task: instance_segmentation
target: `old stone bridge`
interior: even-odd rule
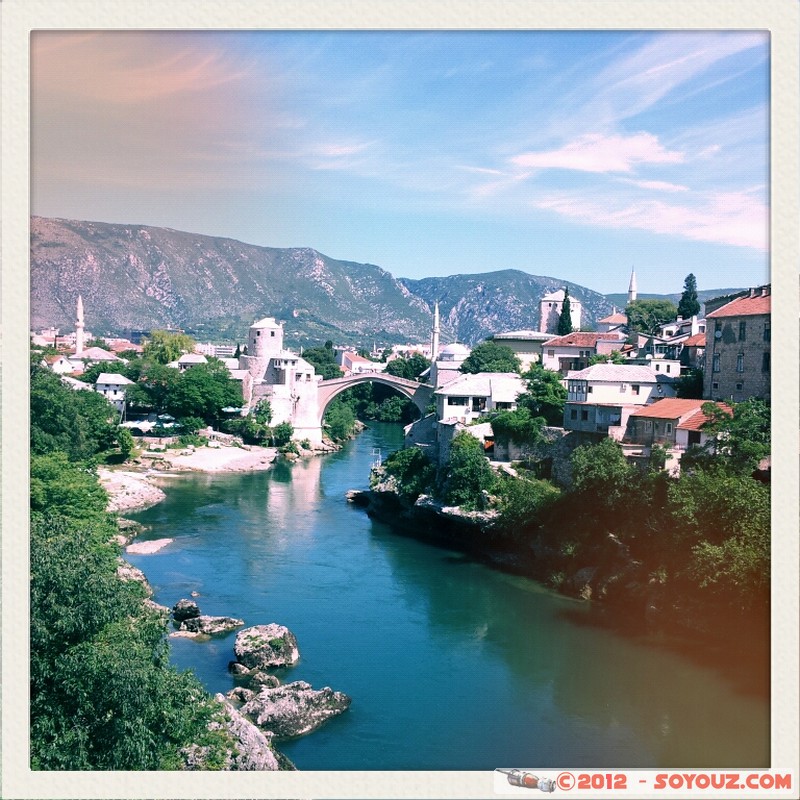
[[[433,396],[433,386],[380,372],[365,372],[345,377],[320,381],[318,385],[317,422],[321,429],[325,410],[333,398],[347,389],[362,383],[378,383],[392,387],[399,393],[413,402],[420,413],[420,417],[424,416]]]

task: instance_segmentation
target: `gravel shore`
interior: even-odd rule
[[[113,470],[106,468],[97,469],[99,480],[109,495],[108,511],[121,512],[150,507],[164,499],[165,493],[156,483],[161,476],[188,471],[213,472],[242,472],[268,469],[278,455],[275,448],[251,447],[248,451],[238,447],[229,446],[218,448],[202,447],[190,452],[178,450],[169,450],[158,453],[157,461],[150,466],[142,466],[140,470],[131,469]]]

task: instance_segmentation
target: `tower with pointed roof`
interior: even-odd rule
[[[79,294],[77,301],[76,324],[75,349],[75,355],[80,356],[84,350],[84,311],[83,307],[82,296]]]
[[[434,311],[433,324],[431,337],[430,358],[432,362],[435,362],[439,352],[440,336],[440,314],[438,301],[435,302]]]
[[[628,297],[627,304],[633,303],[637,298],[637,287],[635,271],[632,267],[630,282],[629,284]]]

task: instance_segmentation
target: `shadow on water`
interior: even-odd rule
[[[635,644],[666,654],[676,655],[706,669],[712,670],[738,694],[764,701],[769,701],[771,672],[769,622],[766,618],[746,625],[748,633],[744,633],[740,623],[721,618],[713,636],[683,626],[665,625],[655,632],[649,627],[644,615],[616,606],[610,608],[593,606],[589,613],[581,613],[573,609],[562,609],[557,613],[560,618],[572,625],[609,631]]]

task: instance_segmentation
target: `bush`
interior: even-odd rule
[[[395,478],[398,494],[405,499],[414,502],[422,493],[432,493],[435,487],[436,473],[435,467],[425,453],[417,447],[411,447],[391,453],[383,463],[382,467],[385,475]]]
[[[291,440],[294,433],[293,427],[288,421],[275,426],[272,430],[272,435],[275,447],[280,448],[288,444]]]
[[[491,492],[495,487],[497,479],[485,456],[482,442],[465,431],[461,431],[454,438],[451,444],[449,459],[442,476],[442,494],[445,502],[462,507],[466,510],[484,509],[486,505],[484,492]]]

